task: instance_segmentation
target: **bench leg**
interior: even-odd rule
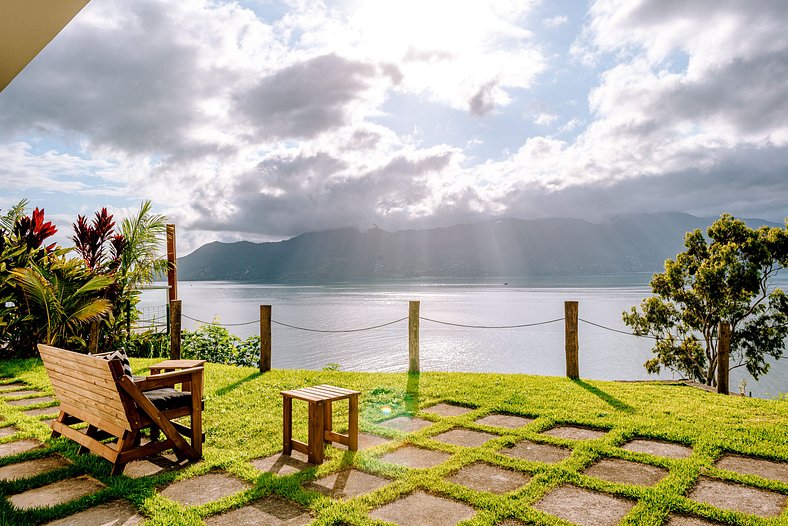
[[[348,447],[349,451],[358,451],[358,445],[358,395],[351,395],[349,398],[348,432]]]
[[[292,399],[286,396],[283,399],[283,453],[289,455],[291,454],[292,450]]]
[[[324,429],[325,407],[322,401],[309,403],[309,412],[308,455],[309,462],[315,464],[321,464],[324,459]]]

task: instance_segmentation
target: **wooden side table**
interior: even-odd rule
[[[360,392],[328,385],[320,385],[293,390],[282,391],[283,401],[283,453],[290,454],[293,449],[307,455],[309,463],[320,464],[324,459],[324,443],[337,442],[347,446],[350,451],[358,451],[358,398]],[[292,399],[302,400],[308,402],[308,440],[306,444],[292,438]],[[333,431],[332,426],[332,402],[347,399],[349,404],[349,419],[347,436]]]

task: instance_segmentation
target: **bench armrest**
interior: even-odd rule
[[[148,376],[143,379],[134,382],[141,391],[146,391],[166,387],[172,387],[177,384],[188,383],[202,385],[203,367],[194,367],[176,371],[172,371]]]

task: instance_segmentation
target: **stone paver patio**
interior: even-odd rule
[[[788,485],[788,463],[767,460],[728,454],[719,459],[715,464],[717,468],[735,472],[742,474],[755,475],[767,479],[776,480]]]
[[[135,507],[127,501],[121,499],[111,501],[55,521],[47,523],[45,526],[137,526],[143,524],[145,518],[139,514]]]
[[[25,461],[0,467],[0,480],[9,481],[32,477],[40,474],[71,465],[71,462],[60,456],[54,456]]]
[[[413,446],[406,446],[380,457],[380,460],[411,468],[429,468],[442,463],[448,459],[451,455],[447,453]]]
[[[672,458],[686,458],[692,455],[692,448],[676,443],[660,441],[640,439],[636,439],[629,442],[622,446],[623,449],[634,452],[646,453],[651,455]]]
[[[15,434],[19,431],[16,427],[12,426],[7,426],[0,428],[0,438],[3,438]]]
[[[260,471],[268,472],[283,476],[291,475],[302,471],[308,468],[312,465],[307,462],[307,456],[294,450],[291,455],[286,455],[281,452],[268,457],[256,459],[251,462],[253,467]]]
[[[513,429],[522,427],[533,422],[535,419],[506,414],[498,414],[494,413],[476,420],[475,423],[481,425]]]
[[[391,439],[372,434],[371,433],[359,432],[358,437],[358,446],[359,450],[364,450],[390,442]],[[347,446],[336,442],[332,442],[332,447],[339,449],[347,450]]]
[[[498,467],[484,462],[476,462],[466,466],[446,480],[465,486],[477,491],[486,491],[498,494],[506,493],[522,487],[529,482],[531,478],[529,474]]]
[[[346,498],[350,498],[373,491],[390,483],[388,479],[360,471],[356,469],[350,469],[341,471],[305,484],[305,488],[318,491],[326,495],[337,499]]]
[[[66,479],[10,496],[8,500],[16,507],[20,509],[29,509],[37,507],[47,507],[72,501],[97,492],[105,488],[105,485],[89,476],[84,475],[76,478]]]
[[[650,486],[654,485],[668,475],[668,470],[662,468],[615,458],[606,458],[594,464],[584,471],[585,475],[616,483],[635,485]]]
[[[466,407],[444,403],[440,403],[422,410],[424,412],[434,414],[443,417],[448,417],[461,416],[473,410]]]
[[[43,397],[30,398],[10,401],[6,402],[10,405],[24,407],[34,405],[42,403],[52,402],[56,400],[51,396],[41,396]]]
[[[0,457],[13,455],[33,450],[43,446],[42,443],[35,440],[18,440],[20,441],[9,442],[4,444],[0,444]]]
[[[33,417],[37,417],[45,415],[49,415],[56,416],[59,412],[59,406],[54,406],[52,407],[40,408],[36,409],[32,409],[23,411],[25,415]]]
[[[720,508],[763,517],[779,516],[788,501],[788,496],[772,491],[733,483],[702,476],[686,497],[692,500],[708,504]]]
[[[401,526],[452,526],[461,521],[469,519],[475,514],[475,510],[468,505],[446,498],[434,496],[422,491],[416,491],[403,498],[394,501],[374,510],[370,514],[371,518],[392,522]]]
[[[187,506],[197,506],[218,500],[251,488],[249,484],[226,473],[220,472],[215,472],[183,480],[173,483],[160,492],[163,496]]]
[[[542,434],[564,439],[575,440],[590,440],[599,438],[607,434],[607,431],[600,430],[576,426],[558,426],[544,431]]]
[[[223,514],[213,516],[205,519],[206,526],[304,526],[310,523],[312,518],[307,511],[289,500],[274,495],[261,499],[243,507]]]
[[[493,439],[498,438],[498,436],[493,434],[462,428],[455,428],[431,437],[434,440],[448,444],[469,447],[477,447]]]
[[[635,503],[604,494],[568,485],[563,485],[551,491],[534,505],[536,509],[582,526],[611,526],[617,524],[630,510]]]
[[[11,390],[9,391],[5,391],[0,393],[0,397],[5,398],[11,398],[21,396],[27,396],[43,394],[40,390],[19,390],[15,391]]]
[[[14,383],[4,384],[0,385],[0,392],[11,391],[16,390],[20,390],[28,386],[25,384],[21,382],[12,382]]]
[[[404,432],[412,432],[417,431],[431,425],[434,422],[418,418],[413,418],[406,416],[401,416],[385,421],[379,423],[379,425]]]

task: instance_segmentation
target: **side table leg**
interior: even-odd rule
[[[348,448],[351,451],[358,451],[358,445],[358,395],[352,395],[349,397],[348,434],[349,441]]]
[[[325,414],[324,403],[320,401],[309,403],[309,412],[308,455],[309,462],[315,464],[321,464],[324,459],[324,418]]]
[[[324,429],[329,432],[333,430],[332,419],[332,402],[327,400],[324,404]],[[333,443],[329,440],[324,439],[325,444],[326,443],[330,444]]]
[[[292,436],[292,399],[286,396],[283,396],[283,453],[290,455],[292,451],[292,444],[291,440]]]

